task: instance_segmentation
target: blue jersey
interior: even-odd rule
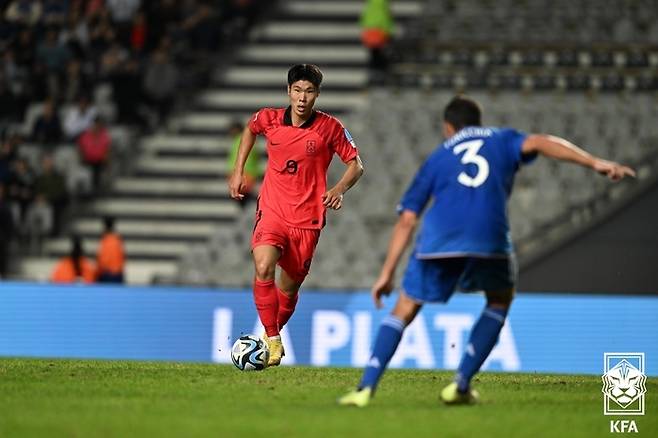
[[[398,211],[409,210],[420,215],[432,198],[433,203],[424,217],[415,248],[415,257],[423,259],[469,256],[482,257],[505,257],[513,251],[509,230],[506,204],[512,189],[515,174],[522,163],[530,161],[535,156],[524,156],[521,149],[526,135],[515,130],[489,127],[466,127],[443,143],[432,153],[421,167],[401,200]]]

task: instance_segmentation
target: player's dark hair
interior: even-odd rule
[[[291,67],[288,72],[288,85],[290,86],[294,83],[300,80],[306,80],[310,82],[319,90],[321,83],[323,79],[323,75],[321,71],[317,65],[311,64],[298,64]]]
[[[462,96],[456,96],[449,102],[444,111],[444,121],[449,122],[457,131],[467,126],[481,126],[482,111],[480,105],[475,100]]]

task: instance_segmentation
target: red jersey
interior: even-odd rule
[[[268,156],[268,162],[259,198],[258,209],[275,214],[290,227],[310,229],[320,229],[324,226],[325,208],[322,202],[322,196],[326,191],[328,168],[335,152],[346,163],[356,158],[359,152],[349,133],[337,119],[320,111],[314,111],[309,119],[299,127],[292,126],[291,107],[284,109],[264,108],[254,114],[249,123],[250,131],[256,135],[263,134],[267,139],[266,149]]]

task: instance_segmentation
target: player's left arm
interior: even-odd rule
[[[521,147],[522,154],[540,154],[553,159],[575,163],[593,170],[607,177],[613,181],[618,181],[628,176],[635,177],[635,171],[629,167],[615,162],[606,160],[591,154],[565,139],[557,136],[538,134],[528,135]]]
[[[347,168],[339,181],[330,189],[325,192],[322,197],[323,204],[326,208],[330,208],[338,211],[342,206],[343,195],[358,181],[363,174],[364,170],[363,163],[358,153],[355,158],[345,163]]]

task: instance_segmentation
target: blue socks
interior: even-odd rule
[[[359,388],[371,387],[374,391],[385,369],[396,350],[402,336],[405,326],[404,322],[393,315],[389,315],[382,322],[373,349],[371,357],[365,369]]]
[[[467,392],[472,378],[478,371],[494,347],[497,341],[507,315],[507,309],[491,307],[486,307],[482,314],[472,329],[466,351],[463,356],[455,379],[459,392]],[[390,315],[383,320],[373,347],[372,355],[365,369],[359,388],[371,387],[374,392],[382,375],[395,352],[400,341],[405,327],[405,322],[392,315]]]
[[[466,350],[461,360],[455,380],[458,386],[458,391],[464,393],[468,391],[471,379],[478,371],[496,344],[507,314],[507,309],[496,308],[492,307],[486,307],[479,319],[473,327]]]

